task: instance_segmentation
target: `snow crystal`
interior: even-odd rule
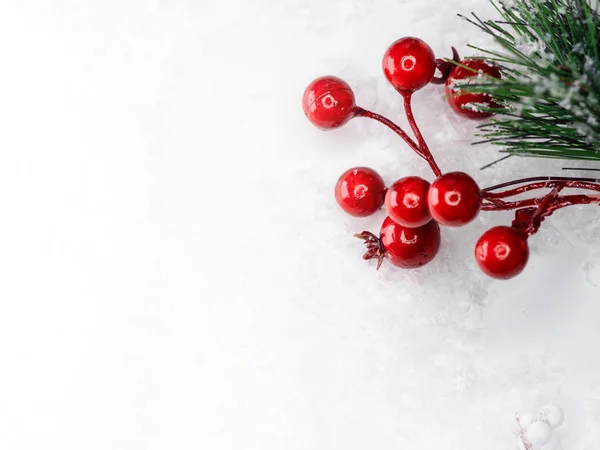
[[[527,56],[530,56],[534,54],[541,54],[545,53],[546,49],[546,45],[540,40],[534,40],[536,41],[528,40],[521,40],[520,42],[516,42],[515,47],[522,53]]]
[[[591,143],[595,143],[595,137],[596,133],[595,132],[588,123],[576,122],[573,124],[573,128],[584,138],[586,142]]]
[[[599,68],[597,67],[596,62],[594,58],[587,55],[586,55],[584,59],[584,71],[587,73],[593,74],[597,76],[599,72]]]
[[[576,80],[564,93],[563,83],[561,82],[554,85],[555,88],[553,93],[562,94],[563,98],[559,103],[560,106],[564,108],[569,110],[573,110],[573,105],[572,101],[575,95],[579,93],[581,89],[581,84]]]
[[[584,51],[585,50],[583,44],[581,43],[577,43],[577,44],[573,46],[572,51],[573,53],[577,53],[582,54]]]
[[[594,259],[585,262],[582,266],[585,276],[586,282],[591,286],[596,288],[600,288],[600,262],[599,264],[595,257]]]
[[[462,105],[463,109],[465,109],[480,112],[478,111],[482,111],[482,108],[489,108],[491,103],[487,102],[469,102]]]

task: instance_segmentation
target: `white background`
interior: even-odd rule
[[[531,241],[532,257],[525,273],[508,283],[489,280],[476,269],[472,256],[475,240],[492,224],[509,224],[511,215],[485,214],[463,230],[443,230],[443,248],[435,261],[419,271],[401,271],[386,265],[378,272],[360,257],[364,249],[351,235],[366,228],[376,232],[384,214],[365,220],[350,219],[337,209],[332,194],[337,176],[352,166],[367,165],[381,172],[388,183],[408,174],[431,178],[427,168],[396,136],[378,124],[359,119],[340,130],[324,133],[313,128],[302,115],[300,102],[304,86],[315,76],[335,73],[354,87],[358,103],[405,124],[400,99],[381,74],[381,58],[388,45],[401,36],[418,35],[430,44],[438,56],[449,56],[451,44],[467,55],[466,43],[489,44],[487,38],[455,16],[457,12],[494,16],[485,0],[163,0],[2,0],[0,14],[0,449],[272,450],[514,449],[514,413],[536,410],[550,400],[565,408],[567,422],[558,430],[565,449],[600,448],[600,228],[597,208],[572,208],[551,218]],[[455,116],[444,102],[442,88],[431,86],[415,95],[415,115],[443,169],[468,171],[483,185],[523,176],[559,173],[563,163],[511,159],[485,172],[477,169],[498,156],[493,147],[472,147],[474,126]]]

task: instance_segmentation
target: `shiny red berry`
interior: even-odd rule
[[[454,68],[446,82],[445,89],[448,102],[451,107],[458,115],[472,119],[484,119],[493,116],[493,113],[479,110],[479,107],[491,108],[499,106],[489,94],[463,92],[460,87],[462,83],[468,83],[475,80],[480,82],[479,78],[481,73],[495,78],[501,78],[501,71],[496,67],[488,64],[482,60],[478,59],[461,60],[460,64],[478,71],[474,72],[464,67],[457,66]]]
[[[455,227],[464,225],[474,220],[480,211],[482,202],[482,194],[476,182],[468,175],[462,172],[452,172],[440,176],[432,183],[428,192],[428,204],[429,210],[433,218],[442,225]]]
[[[475,258],[481,270],[489,276],[498,279],[510,279],[521,273],[527,264],[529,257],[529,249],[527,241],[527,236],[511,227],[505,226],[497,226],[485,232],[478,241],[475,248]]]
[[[435,55],[430,47],[423,41],[417,38],[411,37],[404,37],[393,43],[387,50],[383,58],[383,70],[387,79],[398,92],[412,92],[420,89],[427,85],[432,79],[436,69]]]
[[[383,222],[380,233],[380,239],[385,251],[384,255],[392,265],[408,269],[421,267],[433,260],[439,250],[441,239],[439,225],[434,221],[430,221],[426,225],[416,228],[405,227],[395,222],[389,216]]]
[[[388,189],[385,199],[385,206],[388,216],[394,221],[402,226],[414,228],[423,226],[431,220],[431,215],[428,209],[427,196],[430,185],[425,179],[412,176],[403,178],[397,181]]]
[[[344,172],[339,178],[335,187],[335,197],[337,202],[344,211],[353,216],[358,217],[366,217],[378,211],[383,206],[386,190],[384,182],[380,175],[372,169],[364,167],[355,167]]]
[[[350,86],[342,80],[333,76],[325,76],[312,81],[305,90],[302,101],[303,110],[309,121],[317,127],[323,130],[328,130],[337,128],[348,122],[356,113],[355,96]]]

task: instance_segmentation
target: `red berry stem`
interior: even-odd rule
[[[507,201],[502,199],[484,198],[482,205],[482,211],[507,211],[530,206],[537,206],[540,200],[537,198],[533,198],[514,201]]]
[[[558,197],[555,202],[548,206],[543,214],[544,216],[548,216],[557,210],[568,206],[588,204],[598,204],[600,207],[600,196],[589,196],[580,194]]]
[[[527,234],[531,235],[535,233],[539,228],[542,222],[547,215],[550,205],[558,198],[561,191],[563,187],[559,186],[556,186],[543,198],[540,204],[536,210],[532,214],[530,222],[530,229],[524,230]]]
[[[430,83],[434,84],[439,85],[445,84],[450,75],[451,71],[457,66],[447,60],[437,58],[435,62],[437,69],[441,72],[441,77],[433,77]],[[454,47],[451,47],[453,57],[450,59],[456,63],[460,63],[461,59],[457,51]]]
[[[487,211],[508,211],[523,208],[534,206],[537,207],[542,203],[544,197],[538,198],[533,198],[509,202],[497,199],[493,199],[489,202],[485,202],[482,206],[482,210]],[[568,203],[563,206],[569,206],[579,204],[589,204],[600,201],[600,196],[591,196],[580,194],[573,195],[560,196],[558,198]]]
[[[548,181],[544,182],[532,183],[517,188],[506,191],[496,193],[488,192],[484,192],[484,198],[492,198],[497,199],[515,196],[526,192],[539,189],[560,187],[563,188],[573,188],[590,190],[600,192],[600,184],[577,181]]]
[[[530,207],[532,206],[539,207],[545,197],[540,198],[536,197],[523,200],[519,200],[512,202],[506,202],[503,200],[494,199],[488,203],[484,203],[481,208],[484,211],[511,211],[517,209]],[[579,205],[588,205],[596,202],[600,205],[600,196],[593,196],[581,194],[574,194],[572,195],[564,195],[557,198],[560,202],[560,209],[566,206]],[[554,204],[548,206],[548,208],[553,210],[557,209]]]
[[[600,205],[600,196],[589,196],[578,194],[580,195],[558,196],[554,197],[542,202],[537,208],[525,208],[517,211],[512,226],[517,229],[530,236],[536,233],[544,219],[549,216],[559,209],[569,206],[587,204],[596,204]]]
[[[507,202],[499,199],[488,199],[488,201],[483,203],[481,209],[484,211],[508,211],[531,206],[538,206],[541,201],[539,198],[532,198],[530,199],[520,200],[511,202]]]
[[[549,210],[554,211],[557,203],[562,207],[577,204],[589,204],[596,201],[597,196],[575,195],[558,197],[557,193],[566,188],[581,189],[600,192],[600,185],[596,179],[586,178],[554,177],[532,177],[530,178],[510,181],[487,188],[483,190],[484,203],[481,209],[489,211],[504,211],[530,207],[533,206],[537,207],[536,218],[538,214],[543,215]],[[502,200],[508,197],[512,197],[529,191],[547,188],[553,189],[550,193],[545,196],[509,202]],[[513,189],[501,192],[490,192],[494,190],[523,183],[530,183]],[[549,197],[556,197],[560,202],[549,203]]]
[[[600,192],[600,185],[596,179],[586,178],[556,177],[532,177],[524,179],[509,181],[482,190],[484,201],[482,209],[488,211],[504,211],[518,209],[512,227],[528,235],[532,235],[537,232],[543,220],[557,210],[569,206],[580,204],[600,204],[600,196],[592,196],[580,194],[574,195],[558,196],[561,190],[567,188],[582,189]],[[530,191],[545,188],[552,188],[550,192],[544,196],[509,202],[502,200],[508,197],[512,197]],[[495,193],[490,191],[524,183],[529,183],[510,190]]]
[[[412,91],[401,91],[404,101],[404,106],[408,121],[417,139],[417,141],[422,152],[422,157],[427,161],[436,177],[442,176],[442,172],[436,162],[423,137],[413,115],[411,103]]]
[[[425,156],[419,147],[406,133],[403,129],[396,124],[390,120],[383,116],[368,110],[358,107],[357,106],[355,113],[356,117],[363,117],[375,120],[383,124],[389,128],[402,138],[409,146],[410,148],[423,158],[426,159]]]
[[[499,199],[487,199],[491,202],[483,205],[482,209],[496,211],[516,209],[515,218],[512,224],[512,228],[517,231],[526,236],[532,236],[538,231],[543,221],[557,210],[568,206],[588,204],[595,204],[600,205],[600,195],[588,195],[580,194],[559,196],[563,186],[556,186],[546,195],[540,198],[534,198],[512,202],[505,202]]]
[[[532,177],[510,181],[499,184],[486,188],[481,190],[487,194],[484,195],[488,196],[487,192],[488,192],[519,184],[522,184],[540,181],[552,182],[556,181],[560,182],[561,181],[568,182],[572,181],[575,182],[590,183],[594,183],[594,186],[599,186],[595,183],[600,183],[600,179],[590,178],[562,177],[552,176],[540,176],[536,177]],[[593,187],[592,190],[600,190],[600,188]],[[588,189],[585,186],[584,189]]]

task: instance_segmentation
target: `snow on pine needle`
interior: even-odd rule
[[[496,118],[479,126],[480,143],[489,142],[502,147],[504,152],[515,155],[600,161],[600,51],[598,41],[600,34],[600,15],[584,0],[507,0],[499,2],[491,1],[503,20],[482,20],[475,14],[463,18],[494,37],[499,48],[487,49],[469,46],[482,53],[484,58],[502,68],[502,79],[480,76],[460,88],[465,91],[490,94],[497,103],[494,107],[476,105],[479,109],[496,113]]]

